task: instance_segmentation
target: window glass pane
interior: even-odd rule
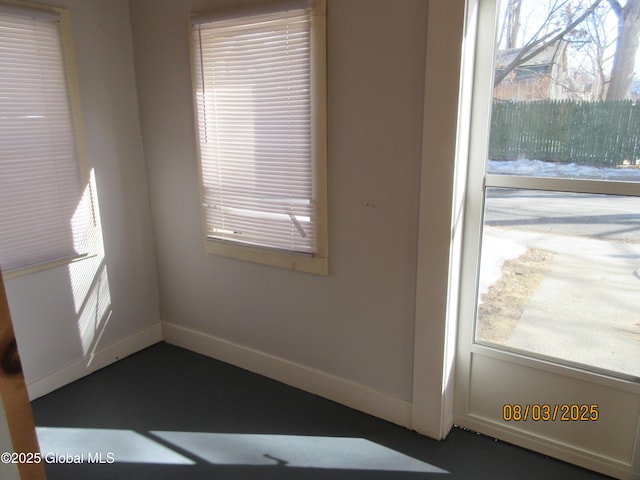
[[[640,79],[636,73],[640,24],[623,20],[640,14],[640,1],[606,2],[555,0],[503,0],[499,13],[490,134],[486,172],[506,177],[487,177],[475,341],[479,343],[627,377],[640,378],[640,188],[636,196],[589,194],[589,189],[619,193],[611,182],[640,182]],[[575,182],[547,182],[548,178],[571,179]],[[625,185],[624,195],[635,195],[634,190]],[[518,177],[529,177],[523,190]],[[548,188],[566,189],[588,193],[571,193]]]
[[[479,342],[640,377],[640,197],[631,197],[495,188],[489,188],[486,197],[476,341]]]
[[[489,173],[543,177],[600,179],[639,182],[640,178],[640,78],[637,68],[639,52],[640,23],[628,20],[640,16],[640,1],[614,2],[594,2],[590,0],[503,0],[499,11],[490,140],[487,169]]]

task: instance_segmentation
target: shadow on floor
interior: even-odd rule
[[[386,479],[403,480],[426,479],[539,479],[543,478],[582,479],[603,479],[607,477],[474,433],[454,428],[445,441],[438,442],[403,428],[255,374],[171,345],[160,343],[32,402],[41,448],[57,463],[47,463],[46,469],[48,480],[101,479],[264,479]]]

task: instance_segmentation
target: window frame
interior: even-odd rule
[[[475,340],[475,329],[485,204],[485,187],[548,190],[573,193],[598,193],[627,196],[633,190],[638,197],[638,185],[627,182],[507,175],[487,172],[487,166],[496,41],[497,0],[470,0],[467,5],[467,25],[469,42],[465,42],[465,57],[469,62],[469,69],[464,77],[464,131],[458,142],[459,153],[458,166],[464,173],[463,199],[464,207],[456,211],[455,221],[461,219],[461,228],[455,228],[462,236],[461,267],[458,283],[459,293],[457,306],[454,405],[451,422],[560,459],[619,478],[631,478],[636,471],[626,460],[631,457],[631,464],[638,460],[638,451],[625,454],[598,451],[594,446],[583,447],[569,440],[579,439],[582,432],[565,423],[566,436],[552,434],[552,426],[541,434],[531,422],[521,422],[520,426],[510,425],[501,418],[497,408],[493,416],[480,411],[487,405],[494,405],[498,402],[490,390],[510,393],[496,382],[486,382],[488,377],[517,379],[523,383],[531,384],[531,373],[537,378],[534,389],[547,392],[558,399],[602,394],[599,400],[601,410],[607,409],[603,393],[607,388],[618,395],[637,394],[639,384],[567,363],[563,360],[534,356],[526,352],[501,350]],[[619,407],[614,416],[634,423],[636,413]],[[618,396],[612,403],[623,403]],[[638,439],[637,432],[627,438]],[[606,431],[601,437],[607,439]]]
[[[87,227],[87,252],[71,256],[47,260],[1,272],[4,278],[9,279],[52,268],[76,262],[96,255],[96,233],[97,225],[93,205],[96,200],[95,195],[91,188],[90,171],[87,153],[77,67],[75,49],[73,39],[71,12],[67,8],[13,0],[1,0],[0,4],[20,9],[56,13],[59,17],[58,24],[69,105],[72,127],[75,139],[75,150],[80,181],[79,193],[88,196],[89,217]]]
[[[209,254],[232,258],[251,262],[322,275],[328,275],[327,195],[327,106],[326,63],[326,0],[309,0],[310,9],[311,116],[312,199],[314,207],[313,221],[315,245],[312,253],[304,253],[251,245],[213,238],[209,236],[205,208],[201,205],[201,218],[205,252]],[[202,205],[204,196],[203,166],[199,141],[193,33],[195,20],[205,24],[207,19],[238,18],[264,13],[291,10],[293,6],[303,2],[286,0],[247,4],[233,8],[226,8],[200,13],[192,13],[189,20],[189,39],[196,148],[200,200]]]

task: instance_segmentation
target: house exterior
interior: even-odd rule
[[[498,100],[529,101],[534,100],[561,99],[566,97],[566,86],[568,82],[567,63],[567,42],[559,41],[548,46],[532,58],[520,65],[508,74],[494,89],[494,98]],[[498,51],[496,57],[496,76],[506,69],[521,52],[521,48]]]

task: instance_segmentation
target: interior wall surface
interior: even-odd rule
[[[328,154],[329,239],[330,275],[320,276],[205,254],[200,209],[189,53],[189,15],[239,3],[225,0],[131,0],[130,8],[142,133],[147,167],[158,263],[161,320],[173,327],[268,356],[405,401],[411,400],[416,292],[416,269],[421,162],[427,4],[426,0],[328,0],[327,5]]]

